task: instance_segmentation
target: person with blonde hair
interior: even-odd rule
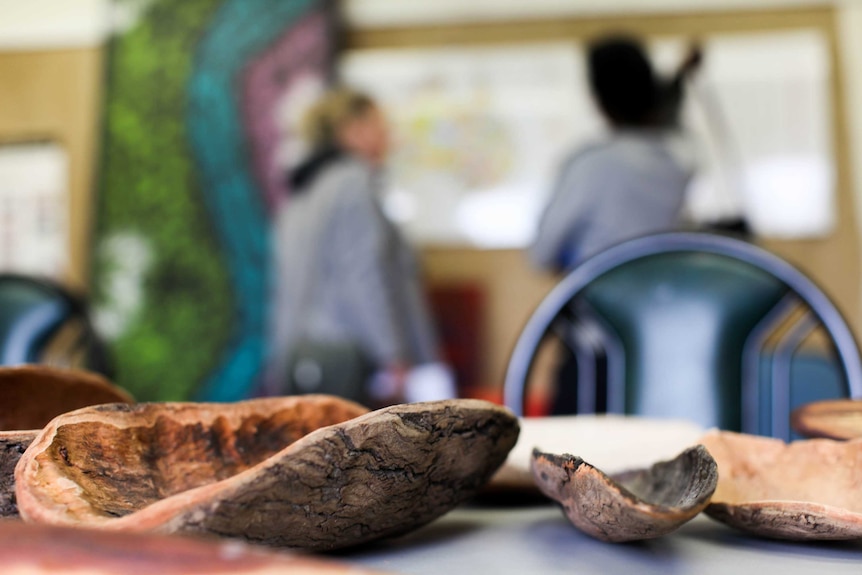
[[[397,228],[384,216],[379,197],[383,167],[389,148],[389,135],[382,111],[368,95],[344,88],[329,91],[309,108],[300,129],[310,154],[289,175],[290,195],[279,212],[276,224],[276,272],[273,287],[272,347],[265,385],[267,394],[318,392],[334,393],[363,402],[378,404],[454,395],[451,377],[441,387],[439,378],[422,392],[407,385],[408,373],[419,365],[432,372],[440,371],[437,344],[420,281],[418,265],[414,253]]]

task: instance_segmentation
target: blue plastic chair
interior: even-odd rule
[[[28,363],[41,363],[50,344],[65,326],[75,322],[79,325],[79,334],[70,349],[64,351],[70,355],[83,351],[87,367],[111,377],[112,371],[103,345],[95,333],[89,319],[85,300],[62,286],[49,280],[8,273],[0,273],[0,365],[16,365]]]
[[[557,333],[578,359],[577,412],[590,413],[601,405],[591,364],[592,352],[569,336],[573,325],[585,319],[599,330],[602,350],[607,354],[607,385],[605,403],[608,412],[691,419],[705,426],[790,438],[789,413],[797,402],[840,396],[862,397],[862,363],[853,334],[831,301],[812,281],[786,261],[747,242],[724,236],[696,233],[667,233],[635,239],[606,250],[578,266],[545,298],[526,325],[510,358],[504,389],[505,404],[519,414],[523,413],[525,387],[535,354],[548,333]],[[834,364],[816,354],[799,353],[811,333],[819,327],[828,335],[837,360]],[[816,389],[799,391],[798,380],[805,375],[820,379]]]

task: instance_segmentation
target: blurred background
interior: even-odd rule
[[[395,138],[383,206],[419,249],[434,317],[462,395],[498,398],[508,357],[528,315],[559,278],[536,271],[524,257],[563,156],[604,129],[587,90],[584,43],[604,33],[622,31],[644,37],[658,70],[674,68],[692,41],[701,44],[705,61],[682,114],[694,138],[699,169],[688,193],[686,213],[692,227],[744,218],[758,243],[797,264],[832,297],[858,336],[862,333],[859,221],[862,177],[862,4],[848,0],[703,0],[695,5],[681,0],[494,0],[415,2],[384,0],[0,0],[0,270],[50,277],[90,295],[94,327],[108,344],[119,382],[141,400],[200,398],[217,389],[227,398],[248,397],[257,386],[264,363],[272,223],[276,199],[285,193],[283,173],[301,151],[295,137],[302,110],[336,79],[361,88],[383,104]]]

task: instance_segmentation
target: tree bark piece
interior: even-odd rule
[[[673,460],[657,463],[648,469],[629,472],[610,477],[580,458],[569,455],[553,455],[534,450],[532,468],[535,481],[543,493],[561,505],[567,517],[577,528],[591,536],[604,541],[621,542],[655,538],[673,531],[696,515],[706,507],[718,481],[716,465],[709,453],[702,445],[685,450]]]
[[[798,407],[791,415],[791,425],[794,430],[806,437],[844,440],[862,437],[862,401],[847,399],[816,402]]]
[[[27,525],[20,522],[0,521],[0,558],[3,575],[284,575],[372,575],[376,572],[325,560],[284,553],[276,553],[234,542],[197,540],[183,537],[120,533],[108,533],[86,529],[76,529],[52,526]]]
[[[0,518],[11,518],[18,517],[18,512],[15,494],[14,471],[15,467],[23,453],[36,436],[37,431],[0,431]]]
[[[112,384],[106,379],[98,374],[82,370],[57,368],[39,365],[28,365],[13,367],[0,367],[0,431],[40,429],[56,416],[83,407],[108,403],[131,403],[135,400],[124,390]]]
[[[716,459],[719,471],[719,484],[706,513],[717,520],[749,533],[772,538],[796,540],[837,540],[862,538],[862,439],[843,441],[820,439],[798,441],[787,444],[777,439],[727,432],[712,432],[701,439]]]
[[[234,404],[148,404],[87,408],[58,417],[41,432],[16,467],[16,491],[20,513],[28,521],[126,531],[211,533],[277,546],[327,551],[404,533],[439,517],[475,493],[501,464],[518,437],[517,419],[503,408],[479,400],[452,400],[394,406],[362,415],[364,407],[324,395],[251,400]]]

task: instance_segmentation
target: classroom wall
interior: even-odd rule
[[[107,0],[33,0],[29,1],[11,0],[0,0],[0,50],[11,50],[15,51],[30,50],[64,49],[99,46],[104,38],[110,14]]]
[[[97,158],[103,59],[101,46],[107,22],[106,0],[42,0],[35,2],[0,0],[0,135],[1,140],[52,137],[66,145],[71,159],[72,229],[70,233],[71,258],[74,269],[70,279],[81,284],[87,276],[94,168]],[[837,234],[826,240],[794,242],[768,242],[768,246],[809,272],[837,301],[860,334],[862,293],[859,283],[860,239],[857,229],[862,216],[862,162],[862,34],[862,5],[844,0],[702,0],[695,5],[698,11],[800,7],[827,5],[835,8],[839,33],[835,47],[844,82],[835,86],[846,109],[838,138],[845,138],[848,169],[844,175]],[[487,293],[486,355],[484,359],[487,382],[499,382],[509,353],[520,328],[535,305],[553,284],[553,279],[533,274],[520,252],[430,247],[423,254],[430,281],[441,283],[467,281],[484,283]],[[603,14],[685,12],[693,8],[687,0],[658,0],[645,5],[639,0],[535,0],[529,3],[516,0],[442,0],[404,3],[387,0],[345,0],[348,20],[354,29],[364,30],[417,24],[481,22],[497,19]]]
[[[468,285],[481,286],[484,298],[484,309],[481,315],[485,321],[482,331],[484,338],[480,343],[482,384],[497,384],[503,381],[505,368],[518,334],[537,305],[556,283],[557,278],[540,273],[531,267],[524,253],[520,250],[480,250],[451,247],[428,247],[422,251],[422,262],[428,283],[439,285]]]
[[[514,35],[524,40],[547,38],[546,33],[555,34],[554,40],[592,33],[606,28],[608,17],[616,15],[626,29],[642,30],[650,34],[686,33],[696,35],[710,30],[818,28],[830,38],[833,63],[842,73],[833,77],[835,147],[839,169],[837,185],[837,220],[834,233],[827,238],[795,241],[767,240],[763,245],[797,265],[826,290],[847,318],[857,335],[862,335],[862,292],[860,288],[860,239],[858,223],[862,217],[862,170],[854,167],[862,165],[862,106],[851,106],[852,102],[862,102],[859,85],[862,80],[862,53],[859,37],[851,31],[862,29],[862,5],[840,2],[763,2],[756,5],[744,2],[700,2],[696,7],[674,0],[635,4],[624,0],[601,3],[587,1],[542,0],[528,5],[507,1],[488,3],[482,1],[461,5],[451,0],[417,4],[395,11],[379,0],[358,0],[347,3],[349,17],[355,25],[351,45],[358,47],[385,46],[431,46],[470,43],[492,43]],[[462,281],[465,272],[458,263],[468,258],[454,249],[445,250],[435,249],[436,281]],[[478,265],[467,271],[474,281],[490,286],[497,276],[535,273],[508,259],[512,273],[483,276],[485,267]],[[496,333],[496,346],[488,353],[505,361],[520,328],[508,334]],[[518,314],[518,310],[497,309],[490,314],[488,329],[494,329],[494,313]],[[528,17],[545,21],[536,25],[517,25],[518,19]],[[499,255],[483,251],[481,257],[496,260]],[[487,375],[494,382],[500,370],[491,369]],[[784,13],[778,18],[768,9],[771,5]]]
[[[92,222],[93,196],[100,110],[103,67],[103,50],[98,47],[30,51],[0,51],[0,142],[39,139],[55,140],[64,146],[69,157],[70,227],[69,233],[70,263],[69,283],[78,287],[85,286],[89,264],[89,239]]]
[[[862,34],[862,2],[850,0],[701,0],[694,4],[686,0],[537,0],[528,3],[515,0],[475,0],[469,3],[458,0],[441,0],[394,5],[387,0],[346,0],[345,5],[348,19],[357,30],[407,30],[416,26],[455,26],[465,28],[469,26],[530,19],[592,18],[622,15],[632,21],[670,14],[680,19],[680,29],[685,30],[684,16],[692,12],[739,12],[751,15],[738,23],[742,27],[756,27],[770,9],[807,11],[825,8],[833,10],[837,33],[832,49],[842,74],[834,85],[840,118],[836,123],[838,150],[845,168],[839,176],[838,222],[835,234],[826,239],[799,241],[767,241],[765,246],[798,265],[827,290],[848,318],[858,336],[862,335],[862,290],[860,286],[860,244],[859,223],[862,219]]]

